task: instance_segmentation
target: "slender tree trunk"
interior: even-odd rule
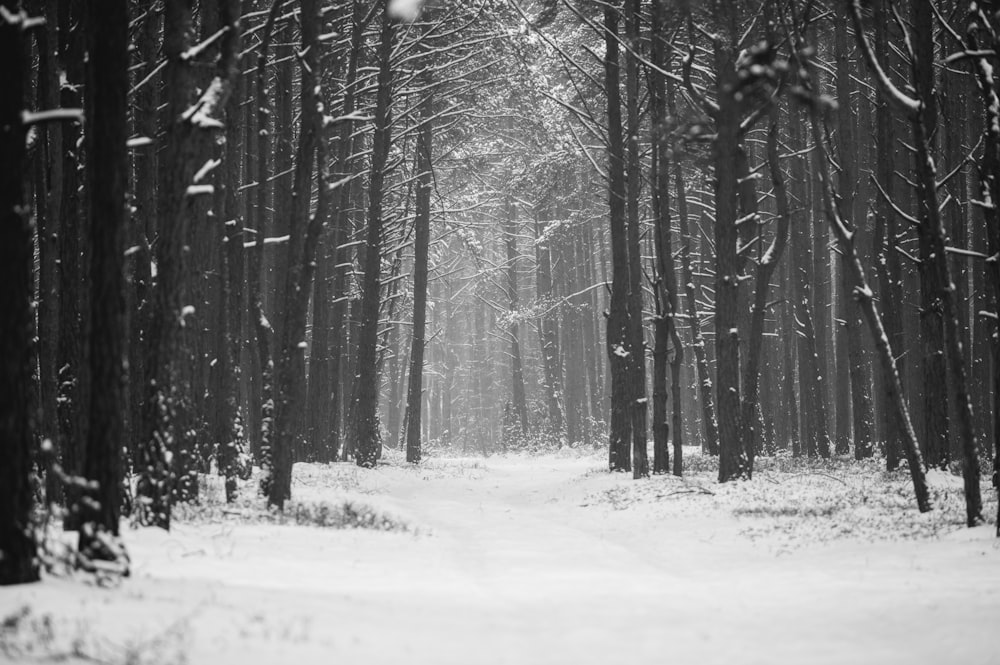
[[[638,144],[640,130],[638,61],[635,55],[639,48],[640,0],[625,0],[626,41],[631,45],[626,58],[627,159],[626,166],[627,239],[629,276],[628,327],[632,351],[629,357],[629,414],[632,424],[633,479],[649,476],[647,444],[647,413],[645,351],[643,315],[642,263],[640,249],[640,199],[642,176]]]
[[[226,501],[232,502],[236,500],[239,457],[246,447],[243,412],[240,407],[239,390],[242,368],[240,363],[243,337],[240,324],[244,301],[243,276],[245,266],[244,231],[245,221],[237,202],[237,189],[241,172],[240,145],[240,109],[241,97],[247,86],[239,85],[236,94],[230,95],[226,105],[225,150],[222,158],[224,167],[221,181],[225,231],[225,242],[220,252],[219,263],[222,269],[222,290],[218,323],[218,337],[222,343],[217,354],[220,392],[216,406],[220,414],[217,431],[219,470],[225,479]],[[224,44],[238,53],[240,43],[239,0],[223,0],[219,6],[219,23],[234,32],[233,41]],[[233,80],[237,79],[237,58],[223,56],[233,70],[223,73]]]
[[[414,281],[413,292],[413,319],[408,390],[406,408],[406,460],[411,463],[419,463],[421,459],[421,408],[425,339],[428,272],[428,260],[430,237],[430,199],[432,185],[432,131],[433,99],[429,94],[421,103],[421,119],[423,123],[419,131],[417,142],[417,183],[415,207]]]
[[[58,446],[63,471],[72,476],[82,475],[82,452],[87,436],[89,409],[88,317],[89,289],[83,264],[87,257],[88,227],[89,219],[83,215],[80,198],[81,124],[73,122],[62,124],[63,152],[57,189],[61,194],[59,215],[62,220],[82,220],[77,224],[65,223],[59,238],[59,339],[57,344],[59,441]],[[58,9],[60,66],[65,76],[67,85],[60,85],[60,105],[64,108],[78,108],[82,107],[83,63],[83,33],[79,15],[81,8],[70,3],[59,3]],[[67,511],[63,521],[67,530],[78,530],[79,490],[73,483],[64,488]]]
[[[374,467],[381,447],[377,417],[378,392],[377,357],[378,324],[380,304],[380,281],[383,222],[383,189],[386,164],[391,143],[390,108],[392,97],[392,74],[390,62],[396,23],[387,14],[388,0],[382,0],[382,24],[378,54],[378,68],[376,102],[374,114],[374,136],[369,183],[367,223],[360,326],[358,340],[357,363],[349,424],[348,444],[356,450],[356,461],[359,466]]]
[[[536,295],[538,303],[544,310],[538,321],[539,341],[542,354],[544,377],[544,384],[550,432],[557,437],[561,435],[563,428],[563,411],[560,403],[561,385],[559,378],[559,350],[556,319],[549,310],[554,307],[551,247],[553,239],[549,237],[549,229],[544,220],[538,218],[539,214],[536,210],[535,232],[536,270]]]
[[[51,123],[39,128],[43,158],[35,160],[36,179],[35,202],[39,258],[37,357],[39,377],[39,419],[38,438],[53,447],[52,452],[38,461],[45,470],[45,502],[49,505],[62,502],[62,485],[52,466],[57,460],[59,435],[58,416],[58,367],[57,360],[59,317],[59,251],[58,240],[62,232],[59,211],[61,197],[62,165],[62,123]],[[57,8],[52,0],[45,0],[44,5],[45,18],[50,29],[37,31],[36,36],[39,58],[39,74],[37,86],[37,97],[40,110],[59,107],[59,77],[57,65]]]
[[[706,452],[711,455],[718,455],[718,426],[715,408],[712,378],[707,356],[705,342],[701,330],[701,321],[698,311],[697,294],[692,267],[691,248],[693,237],[689,229],[687,198],[686,188],[680,163],[675,161],[674,168],[675,189],[677,200],[679,233],[682,243],[680,250],[680,257],[682,277],[684,283],[686,310],[691,338],[691,347],[694,352]]]
[[[631,471],[630,447],[632,440],[632,424],[629,402],[631,395],[629,367],[629,356],[640,351],[633,348],[634,338],[630,335],[629,314],[629,291],[630,277],[628,261],[624,144],[622,135],[619,50],[618,36],[619,12],[613,4],[606,4],[604,11],[605,47],[605,92],[607,97],[609,196],[609,214],[612,251],[612,282],[609,314],[607,320],[606,340],[611,384],[611,413],[609,433],[609,468],[613,471]]]
[[[148,384],[148,348],[153,277],[151,268],[152,258],[152,241],[157,231],[157,195],[158,151],[155,143],[134,152],[134,189],[131,201],[134,210],[132,220],[135,245],[139,249],[132,257],[132,276],[136,306],[131,310],[128,379],[132,428],[129,445],[133,463],[138,459],[136,443],[141,436],[146,388]],[[152,139],[158,133],[159,77],[154,75],[162,25],[161,15],[154,0],[144,0],[141,5],[145,12],[137,56],[145,65],[137,74],[136,78],[141,81],[151,77],[135,94],[135,125],[138,135]]]
[[[791,215],[787,189],[779,157],[779,108],[773,103],[769,111],[769,124],[767,144],[767,154],[768,166],[771,177],[778,219],[774,237],[770,245],[757,262],[755,281],[756,286],[751,307],[751,319],[743,383],[744,390],[741,417],[742,435],[750,472],[762,432],[754,431],[754,424],[758,422],[760,374],[761,359],[764,336],[765,319],[771,280],[778,266],[787,243]]]
[[[655,243],[657,266],[657,300],[659,304],[655,326],[653,399],[654,473],[667,473],[670,469],[670,455],[669,446],[670,426],[667,420],[667,379],[668,345],[673,343],[672,380],[674,411],[675,458],[681,451],[679,368],[683,353],[676,330],[676,316],[678,312],[677,287],[672,246],[669,190],[670,186],[670,139],[668,123],[665,79],[654,73],[650,81],[651,128],[653,148],[653,202],[655,222]],[[663,3],[653,1],[652,6],[652,63],[664,69],[668,66],[667,47],[667,21]],[[680,470],[680,460],[675,460],[675,472]]]
[[[521,349],[519,318],[519,286],[517,262],[518,252],[516,235],[517,231],[515,219],[516,211],[512,202],[508,200],[505,206],[503,231],[505,239],[507,270],[507,292],[511,322],[509,328],[513,406],[522,434],[528,435],[530,427],[528,415]]]

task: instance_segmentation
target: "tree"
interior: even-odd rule
[[[406,460],[411,463],[418,463],[421,459],[420,435],[423,371],[424,363],[428,268],[428,256],[430,240],[430,202],[432,182],[433,96],[429,94],[420,102],[421,118],[422,122],[417,139],[417,176],[414,226],[415,232],[413,279],[413,319],[409,377],[406,406]]]
[[[90,372],[91,384],[90,423],[83,468],[88,484],[87,501],[83,501],[78,551],[84,560],[103,559],[125,564],[122,551],[115,543],[118,537],[122,475],[121,457],[124,445],[124,415],[127,411],[127,396],[124,385],[125,319],[124,239],[126,213],[127,157],[126,151],[128,70],[128,4],[126,0],[116,0],[112,2],[88,4],[87,119],[87,197],[92,241],[90,276],[93,293],[91,301]]]
[[[605,49],[604,68],[604,81],[607,104],[609,194],[609,216],[612,251],[612,275],[610,311],[607,317],[606,340],[611,380],[611,414],[609,434],[609,468],[613,471],[631,471],[630,450],[633,424],[629,401],[633,395],[630,380],[630,355],[639,355],[642,351],[633,346],[636,341],[629,324],[629,292],[631,280],[630,274],[627,233],[624,149],[622,130],[620,88],[619,41],[618,31],[619,10],[609,3],[604,10]]]
[[[29,402],[32,378],[31,362],[33,329],[32,312],[32,276],[33,248],[32,229],[25,205],[22,177],[25,160],[26,127],[23,121],[26,64],[24,36],[31,20],[16,0],[3,0],[0,4],[0,58],[5,64],[0,70],[0,88],[4,93],[0,100],[0,277],[4,286],[0,291],[0,360],[0,493],[0,585],[37,581],[39,575],[35,539],[31,524],[32,498],[31,478],[34,425]]]
[[[322,111],[322,76],[319,42],[321,19],[317,0],[301,0],[300,5],[302,24],[302,66],[300,96],[300,131],[295,167],[287,256],[288,273],[285,280],[284,309],[278,351],[276,402],[272,450],[271,482],[268,503],[280,509],[291,496],[292,463],[301,438],[305,397],[305,340],[307,317],[315,269],[316,248],[328,213],[329,187],[326,177],[326,152]],[[317,207],[310,212],[314,167],[317,174]]]
[[[391,140],[390,108],[392,101],[392,75],[391,60],[396,21],[389,15],[388,0],[381,0],[382,22],[379,45],[376,103],[374,115],[374,135],[369,180],[361,309],[361,323],[359,328],[356,375],[351,402],[348,435],[348,443],[356,452],[357,465],[373,468],[381,452],[377,413],[378,398],[377,351],[383,231],[383,187]]]

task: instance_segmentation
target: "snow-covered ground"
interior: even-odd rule
[[[431,458],[418,468],[408,467],[391,452],[386,465],[366,471],[347,464],[296,467],[293,505],[283,520],[262,513],[253,501],[229,510],[215,502],[181,516],[170,533],[153,529],[125,530],[134,574],[115,588],[99,588],[81,579],[48,578],[40,584],[0,589],[0,661],[45,662],[76,653],[80,662],[221,664],[490,663],[699,663],[907,663],[1000,664],[1000,546],[992,525],[970,530],[962,527],[961,481],[942,473],[932,477],[938,510],[925,516],[916,512],[904,474],[886,476],[873,465],[804,466],[766,459],[752,483],[715,484],[709,462],[694,460],[687,478],[659,477],[640,482],[604,472],[604,456],[570,453],[539,457]],[[374,528],[341,529],[306,525],[341,520],[345,506]],[[988,514],[996,514],[995,498],[984,482]]]

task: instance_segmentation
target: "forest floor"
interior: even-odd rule
[[[214,478],[205,505],[178,513],[172,530],[122,528],[132,560],[132,577],[105,588],[77,576],[47,576],[42,583],[0,590],[0,661],[159,664],[343,663],[523,664],[538,663],[831,663],[1000,663],[996,638],[1000,607],[1000,544],[993,525],[964,529],[960,479],[942,473],[931,475],[936,511],[923,515],[916,512],[905,473],[884,474],[874,462],[806,464],[784,458],[761,460],[754,481],[717,485],[710,459],[691,456],[685,479],[663,476],[641,481],[605,472],[605,454],[573,451],[536,457],[428,458],[419,468],[408,467],[392,450],[379,468],[366,471],[349,464],[296,466],[293,503],[280,518],[249,499],[226,508]],[[996,495],[983,483],[987,514],[996,514]],[[346,522],[359,528],[329,528]]]

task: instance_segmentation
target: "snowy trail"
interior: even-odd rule
[[[129,648],[160,664],[183,652],[189,663],[649,663],[846,663],[850,662],[893,663],[1000,663],[993,637],[1000,610],[1000,553],[987,530],[960,531],[939,541],[868,543],[848,541],[787,552],[741,536],[737,518],[707,510],[697,497],[618,509],[593,497],[632,481],[598,472],[600,460],[547,457],[539,459],[436,460],[419,470],[389,466],[366,472],[344,465],[310,475],[298,492],[311,499],[328,498],[342,485],[352,486],[351,496],[394,512],[418,527],[418,534],[239,524],[179,525],[170,535],[152,529],[127,533],[137,574],[118,590],[104,591],[61,580],[0,593],[0,617],[25,604],[55,619],[57,642],[78,633],[89,654],[101,649],[111,657]]]

